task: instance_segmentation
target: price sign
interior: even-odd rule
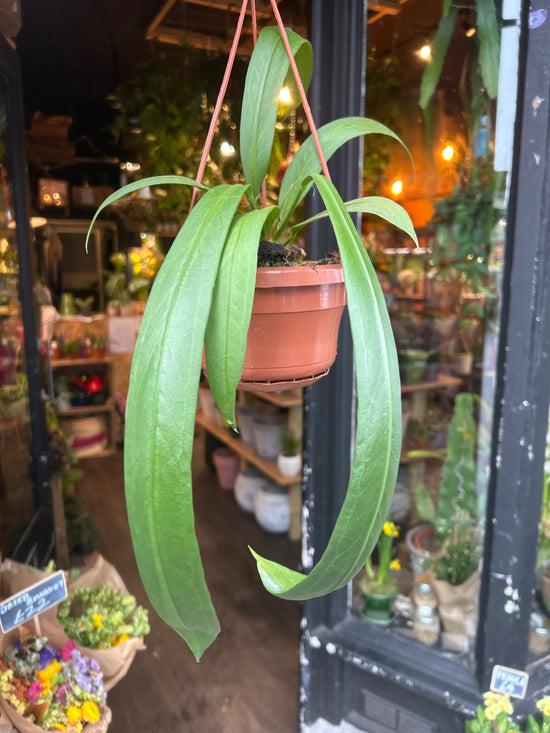
[[[29,620],[65,599],[68,595],[63,571],[59,571],[32,585],[0,602],[0,629],[5,633]]]
[[[492,691],[497,693],[506,694],[512,697],[524,699],[529,679],[528,673],[518,670],[499,665],[494,665],[490,687]]]

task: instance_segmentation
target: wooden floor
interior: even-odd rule
[[[299,730],[299,609],[297,604],[272,598],[261,586],[247,544],[271,558],[297,568],[300,543],[264,532],[251,517],[240,510],[231,493],[220,489],[210,468],[205,465],[202,441],[198,439],[194,459],[194,491],[197,529],[207,579],[222,628],[220,636],[198,664],[181,638],[151,610],[151,634],[146,638],[147,650],[138,653],[126,677],[109,693],[108,702],[113,712],[112,733],[294,733]],[[128,588],[144,606],[150,607],[140,581],[132,550],[124,505],[122,454],[120,450],[115,456],[81,460],[85,475],[78,486],[85,495],[87,509],[96,516],[102,535],[101,553],[118,568]]]

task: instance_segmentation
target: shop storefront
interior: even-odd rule
[[[423,252],[369,230],[366,246],[379,236],[378,262],[386,288],[402,370],[404,445],[392,516],[400,532],[422,523],[423,534],[439,531],[440,549],[416,543],[423,553],[414,565],[414,541],[407,542],[409,560],[405,571],[397,572],[399,592],[390,621],[365,621],[365,601],[360,584],[304,604],[302,649],[303,717],[306,725],[346,722],[361,731],[463,731],[464,719],[473,717],[485,690],[511,691],[502,683],[503,667],[512,670],[506,681],[523,681],[511,694],[517,716],[536,712],[535,703],[548,689],[545,604],[540,587],[541,566],[537,560],[544,455],[547,438],[549,382],[548,377],[548,108],[549,76],[547,7],[504,2],[499,23],[501,72],[498,94],[472,145],[487,133],[480,150],[463,150],[462,165],[489,162],[500,183],[487,188],[493,208],[488,250],[460,264],[460,255],[437,259],[438,238],[430,220]],[[326,543],[345,491],[353,420],[353,356],[344,337],[336,368],[325,382],[311,387],[306,400],[305,440],[307,529],[303,558],[309,564]],[[312,30],[321,63],[349,83],[338,100],[332,84],[315,89],[315,104],[328,118],[344,107],[360,113],[362,80],[348,72],[364,65],[362,29],[378,33],[365,19],[363,3],[348,2],[335,13],[330,3],[314,3]],[[461,106],[459,88],[443,90],[448,109],[434,121],[433,153],[457,144]],[[425,183],[426,168],[421,158],[410,200],[412,220],[424,218],[419,202],[424,190],[442,185],[441,176]],[[459,433],[449,422],[445,450],[434,464],[441,418],[450,405]],[[412,51],[413,22],[402,7],[402,20],[394,24],[408,39],[408,51]],[[405,137],[421,118],[417,100],[400,131]],[[473,366],[449,368],[452,354],[468,350]],[[471,287],[471,265],[482,265],[484,288]],[[352,178],[353,158],[341,161],[341,175],[347,182]],[[481,225],[482,212],[466,213],[470,225]],[[455,180],[465,190],[464,167],[455,169]],[[447,68],[443,85],[459,72]],[[445,126],[445,115],[454,126],[454,138]],[[431,375],[431,362],[439,364],[439,376]],[[449,54],[463,38],[454,35]],[[461,291],[443,290],[444,280]],[[420,377],[405,357],[412,355]],[[418,365],[421,349],[429,362]],[[426,513],[425,494],[434,499]],[[392,50],[400,54],[399,42],[396,38]],[[369,79],[367,70],[366,93],[369,108]],[[331,452],[330,470],[324,461]]]

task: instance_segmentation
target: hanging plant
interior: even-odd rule
[[[142,581],[157,612],[185,639],[198,659],[220,631],[207,587],[194,528],[191,486],[191,462],[197,394],[204,344],[210,388],[228,424],[235,425],[235,392],[242,371],[254,294],[259,241],[268,240],[288,244],[308,222],[288,227],[294,211],[313,186],[328,210],[314,218],[329,217],[337,240],[343,268],[351,328],[355,346],[358,403],[355,454],[347,496],[325,553],[307,576],[254,554],[264,586],[278,597],[299,600],[321,596],[347,584],[364,565],[375,544],[389,508],[397,474],[401,442],[401,403],[398,364],[388,313],[378,280],[349,212],[368,212],[387,219],[417,241],[409,216],[396,202],[379,197],[367,197],[344,204],[331,181],[325,159],[353,137],[376,133],[398,138],[388,128],[371,120],[357,117],[335,120],[316,131],[302,85],[307,86],[313,69],[311,44],[283,26],[275,1],[271,2],[278,26],[262,29],[249,64],[243,99],[240,134],[244,184],[224,184],[208,189],[200,183],[208,155],[209,139],[196,179],[165,175],[130,184],[106,199],[94,217],[119,198],[144,186],[177,184],[197,189],[198,199],[176,237],[152,287],[134,353],[126,413],[125,476],[128,517]],[[277,116],[279,91],[286,82],[295,101],[297,85],[312,132],[291,161],[282,180],[277,206],[262,206],[262,184],[269,166]],[[244,0],[222,90],[227,82],[247,4]]]

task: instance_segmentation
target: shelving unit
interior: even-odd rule
[[[99,452],[93,453],[93,457],[109,455],[114,453],[116,429],[116,411],[114,398],[110,393],[113,380],[113,361],[110,356],[96,358],[56,359],[51,361],[52,374],[58,371],[68,372],[74,376],[80,374],[83,370],[90,371],[95,367],[105,375],[106,383],[106,391],[109,396],[103,404],[97,405],[74,406],[64,410],[57,410],[57,415],[61,420],[76,417],[81,417],[99,415],[105,415],[108,438],[107,447]]]
[[[294,476],[285,476],[279,471],[275,462],[260,458],[252,447],[245,444],[231,433],[229,429],[221,427],[207,417],[201,412],[196,412],[196,424],[205,429],[241,457],[243,461],[254,466],[279,485],[288,487],[290,506],[290,519],[289,538],[293,540],[299,539],[301,535],[301,473]],[[286,392],[251,392],[246,394],[288,411],[287,424],[295,430],[299,429],[301,435],[301,418],[302,396],[301,390],[294,390]]]

